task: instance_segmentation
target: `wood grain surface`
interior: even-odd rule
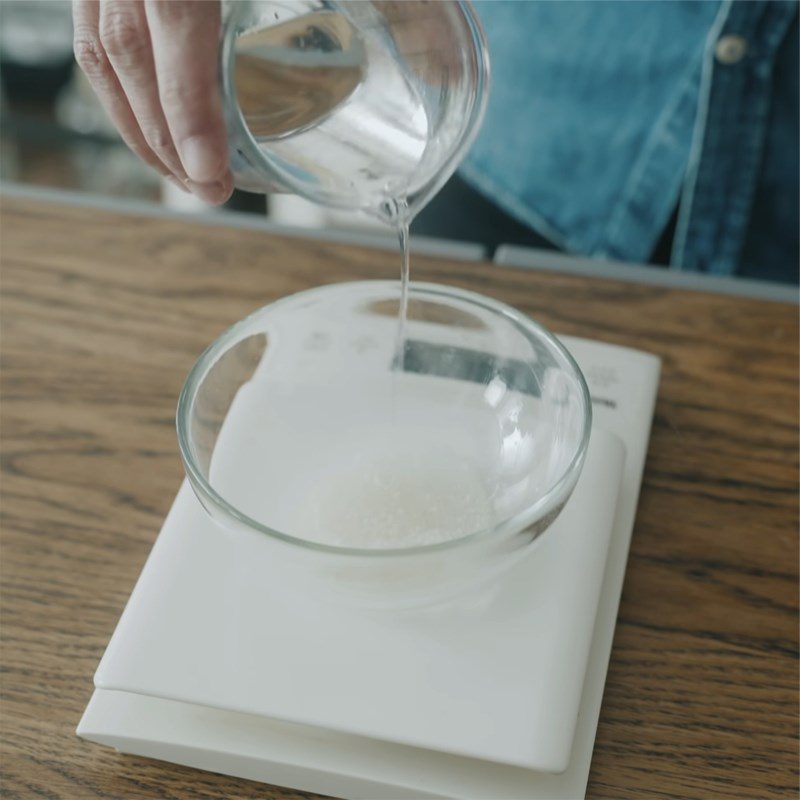
[[[315,285],[351,279],[395,277],[399,257],[383,252],[184,221],[6,198],[1,206],[2,422],[2,707],[2,795],[7,798],[296,798],[308,795],[128,756],[79,740],[73,732],[92,690],[92,675],[183,476],[174,431],[174,409],[183,378],[202,349],[228,325],[270,300]],[[592,798],[795,798],[798,790],[798,309],[791,305],[422,257],[413,262],[414,277],[470,288],[513,304],[554,330],[642,348],[663,358],[662,380],[587,793]]]

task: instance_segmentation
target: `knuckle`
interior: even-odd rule
[[[90,78],[100,77],[106,74],[108,70],[108,63],[102,45],[96,36],[88,32],[76,31],[73,42],[73,50],[76,61],[83,72]]]
[[[164,108],[194,108],[206,101],[209,93],[209,88],[202,80],[188,81],[166,80],[159,88],[159,97]]]
[[[148,12],[154,16],[157,20],[163,24],[172,25],[179,24],[187,19],[192,17],[197,12],[197,8],[193,2],[187,2],[180,0],[148,0]]]
[[[113,59],[128,60],[133,60],[142,53],[146,46],[146,40],[145,33],[132,16],[121,11],[115,11],[105,15],[102,21],[100,32],[100,39],[109,57]]]

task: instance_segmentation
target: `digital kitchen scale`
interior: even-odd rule
[[[77,729],[81,737],[131,753],[273,784],[345,798],[469,798],[475,800],[584,797],[660,372],[657,358],[633,350],[562,336],[583,371],[593,396],[594,424],[586,462],[573,497],[530,554],[490,588],[437,607],[404,611],[370,610],[334,603],[306,586],[300,594],[274,562],[232,545],[205,513],[187,484],[181,488],[95,675],[95,692]]]

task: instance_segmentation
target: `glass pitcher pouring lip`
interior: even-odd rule
[[[489,61],[485,37],[473,5],[465,0],[444,0],[435,3],[308,0],[250,0],[223,4],[220,76],[228,134],[231,167],[237,187],[256,192],[290,192],[324,205],[381,214],[387,202],[405,198],[412,217],[456,169],[479,130],[488,99]]]

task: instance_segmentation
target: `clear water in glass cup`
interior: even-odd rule
[[[453,173],[479,128],[488,96],[489,60],[484,36],[472,5],[467,2],[387,2],[308,0],[244,0],[224,5],[221,77],[235,183],[241,188],[259,192],[277,189],[296,193],[320,204],[370,212],[394,221],[397,201],[407,203],[409,220]]]

